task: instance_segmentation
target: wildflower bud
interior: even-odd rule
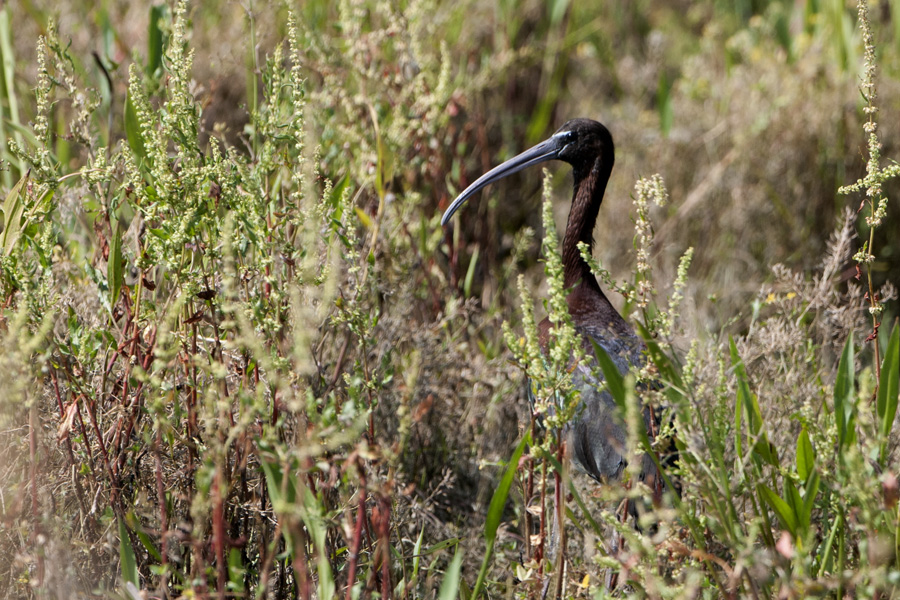
[[[781,535],[774,548],[785,558],[791,560],[794,555],[794,549],[790,533],[786,531],[782,531]]]

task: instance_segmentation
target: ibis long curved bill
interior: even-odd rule
[[[505,177],[539,163],[559,158],[560,153],[570,140],[569,131],[559,131],[548,139],[493,168],[470,185],[455,199],[442,216],[441,225],[446,225],[455,212],[472,196],[486,186]]]

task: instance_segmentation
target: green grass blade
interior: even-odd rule
[[[479,256],[479,246],[476,246],[468,266],[467,272],[464,280],[463,293],[465,298],[470,298],[471,287],[475,271]]]
[[[109,255],[107,271],[107,276],[110,293],[110,307],[114,308],[119,297],[124,280],[124,260],[121,245],[121,238],[122,234],[117,219],[114,214],[111,219],[112,223],[112,235],[109,244]]]
[[[853,337],[851,333],[845,344],[840,361],[834,387],[834,410],[838,433],[838,453],[841,454],[841,450],[855,441],[855,412],[856,408],[854,394],[854,356]]]
[[[796,461],[797,471],[802,481],[807,481],[815,465],[815,453],[808,434],[806,427],[804,427],[801,432],[798,438],[796,453]]]
[[[790,477],[785,477],[783,483],[784,499],[788,504],[796,520],[797,531],[802,532],[806,528],[802,518],[803,510],[803,501],[796,486]]]
[[[898,396],[900,385],[900,325],[895,323],[882,364],[876,403],[882,441],[880,451],[880,462],[883,466],[887,457],[887,440],[893,427],[898,405]]]
[[[418,575],[421,555],[421,550],[425,529],[424,524],[420,530],[420,533],[414,545],[413,552],[413,565],[411,577],[412,581],[416,579]]]
[[[495,540],[508,494],[518,467],[518,463],[523,453],[526,444],[530,443],[530,436],[526,433],[516,448],[508,463],[503,477],[497,489],[494,493],[489,507],[485,525],[485,538],[488,543],[492,544]]]
[[[572,478],[567,478],[570,492],[588,524],[597,536],[602,538],[604,535],[603,529],[592,516],[576,488]],[[541,458],[550,462],[552,467],[558,472],[562,473],[562,465],[552,453],[541,451]]]
[[[136,562],[136,558],[130,540],[125,523],[122,519],[118,519],[118,527],[120,542],[119,548],[120,560],[123,581],[126,583],[130,582],[139,588],[139,575]]]
[[[141,529],[140,524],[133,515],[134,514],[129,512],[128,519],[139,540],[151,557],[157,561],[162,562],[162,556],[159,550],[153,542],[149,535]]]
[[[432,554],[438,551],[451,546],[458,544],[461,540],[458,538],[449,538],[430,546],[421,552],[421,555],[424,556]]]
[[[455,600],[459,589],[460,575],[463,556],[461,549],[458,546],[456,552],[449,566],[444,575],[438,596],[440,600]]]
[[[12,29],[8,9],[5,5],[0,11],[0,57],[2,69],[2,92],[8,108],[8,117],[10,124],[21,127],[17,101],[14,85],[15,69],[15,60],[12,42]],[[0,114],[0,139],[4,140],[4,147],[0,150],[5,156],[7,135],[5,131],[4,115]],[[17,166],[20,174],[26,171],[25,165],[19,159],[13,159],[12,163]],[[10,172],[4,171],[4,183],[7,188],[12,184],[12,177]],[[22,146],[22,135],[16,131],[13,138]],[[8,160],[13,158],[9,155]]]
[[[788,503],[769,488],[763,484],[759,484],[757,488],[759,496],[763,501],[773,509],[781,522],[793,535],[797,530],[797,518]]]
[[[627,396],[623,376],[606,352],[594,339],[589,338],[594,350],[594,352],[604,376],[607,389],[610,393],[617,405],[624,411],[626,407]]]
[[[763,427],[763,420],[757,399],[750,389],[744,364],[738,353],[734,340],[730,336],[730,353],[732,362],[737,380],[736,412],[742,405],[746,411],[748,428],[751,437],[756,440],[752,451],[767,463],[775,467],[779,466],[777,456],[769,443]],[[736,430],[735,435],[740,437],[740,414],[736,414],[735,419]]]
[[[146,71],[149,76],[154,76],[157,71],[162,65],[162,58],[164,46],[164,34],[160,27],[160,22],[165,16],[167,12],[167,6],[164,4],[151,6],[150,11],[148,30],[148,49]]]
[[[22,216],[25,208],[24,195],[22,191],[28,179],[30,172],[29,170],[9,192],[6,197],[3,206],[3,230],[0,236],[0,248],[2,248],[5,256],[9,256],[11,252],[22,232]]]
[[[674,386],[674,391],[683,396],[684,384],[679,370],[668,356],[662,350],[651,334],[641,323],[637,323],[637,329],[646,346],[651,360],[660,372],[661,379],[667,383],[670,387]],[[672,392],[668,396],[672,398]]]
[[[835,537],[842,523],[842,519],[839,514],[830,531],[826,541],[820,553],[819,570],[819,578],[825,574],[833,571],[833,550]]]
[[[820,476],[816,471],[812,471],[810,476],[805,485],[804,496],[802,506],[802,511],[800,515],[800,521],[806,525],[804,526],[808,529],[811,523],[811,517],[814,504],[820,485]]]
[[[493,548],[507,498],[517,470],[519,461],[523,453],[526,444],[530,442],[530,435],[526,433],[516,448],[507,465],[506,470],[500,483],[494,493],[489,507],[485,525],[485,530],[484,534],[487,545],[486,551],[476,583],[472,593],[472,598],[477,598],[485,579],[492,555]]]
[[[237,597],[241,597],[245,591],[244,584],[244,575],[246,571],[241,556],[241,550],[237,548],[230,548],[227,559],[228,565],[229,589]]]

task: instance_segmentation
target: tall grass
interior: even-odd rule
[[[704,335],[692,333],[699,248],[679,253],[671,284],[655,265],[660,236],[652,222],[673,204],[677,223],[683,194],[667,191],[662,177],[640,178],[633,194],[635,268],[596,271],[646,341],[647,366],[623,377],[600,358],[601,370],[629,428],[627,451],[632,468],[671,438],[678,444],[682,494],[655,506],[630,470],[623,485],[597,487],[568,472],[559,433],[578,410],[570,364],[582,359],[566,305],[556,244],[552,178],[545,174],[540,222],[509,202],[485,202],[448,235],[439,228],[439,207],[494,158],[488,148],[515,148],[551,128],[586,56],[611,69],[617,46],[652,47],[650,8],[593,8],[568,2],[446,5],[423,1],[399,5],[348,1],[303,3],[296,11],[246,6],[247,40],[233,40],[247,69],[246,103],[220,124],[209,120],[211,95],[196,79],[210,16],[183,3],[146,9],[146,45],[130,65],[113,60],[118,34],[110,7],[101,9],[102,51],[93,62],[72,49],[65,33],[48,25],[37,43],[33,92],[14,77],[19,54],[10,6],[0,11],[3,225],[0,235],[0,370],[4,391],[0,406],[0,594],[11,597],[544,597],[888,596],[897,586],[900,528],[894,430],[900,366],[900,330],[887,318],[895,292],[879,285],[882,229],[892,221],[887,200],[897,165],[883,166],[876,117],[875,40],[864,2],[858,9],[859,38],[845,28],[854,18],[835,4],[806,3],[801,34],[784,33],[785,8],[778,3],[707,4],[682,18],[706,18],[728,30],[731,74],[706,84],[737,85],[760,53],[778,70],[804,59],[804,44],[842,28],[831,60],[848,70],[862,41],[867,174],[844,191],[863,194],[863,222],[852,209],[842,213],[815,272],[773,265],[766,285]],[[644,78],[653,99],[649,129],[677,145],[686,97],[718,98],[670,72],[646,72],[603,85],[624,94]],[[653,404],[668,417],[655,445],[640,427],[640,402]],[[549,314],[557,334],[546,357],[539,349],[535,327],[540,311]],[[532,231],[522,224],[542,227],[544,269],[532,268]],[[640,531],[626,520],[625,501],[645,504]],[[524,402],[523,373],[532,380],[537,420]]]

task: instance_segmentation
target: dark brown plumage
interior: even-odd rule
[[[631,366],[644,364],[644,344],[608,300],[578,249],[579,242],[584,242],[593,250],[593,231],[614,162],[614,146],[611,134],[601,123],[588,119],[575,119],[569,121],[548,139],[485,173],[458,196],[442,216],[443,226],[464,202],[484,187],[495,181],[533,165],[555,159],[569,163],[573,167],[574,193],[561,250],[568,308],[588,356],[593,356],[592,341],[603,348],[624,375]],[[595,378],[590,369],[582,365],[574,374],[574,384],[581,389],[581,410],[566,432],[566,439],[575,465],[601,483],[621,476],[626,464],[623,455],[626,433],[623,423],[618,417],[615,403],[608,392],[600,390],[601,381]],[[654,491],[656,500],[664,486],[651,456],[644,455],[640,476]],[[652,440],[655,436],[659,421],[648,408],[644,410],[644,421]],[[547,318],[539,324],[539,332],[545,351],[551,325]]]

